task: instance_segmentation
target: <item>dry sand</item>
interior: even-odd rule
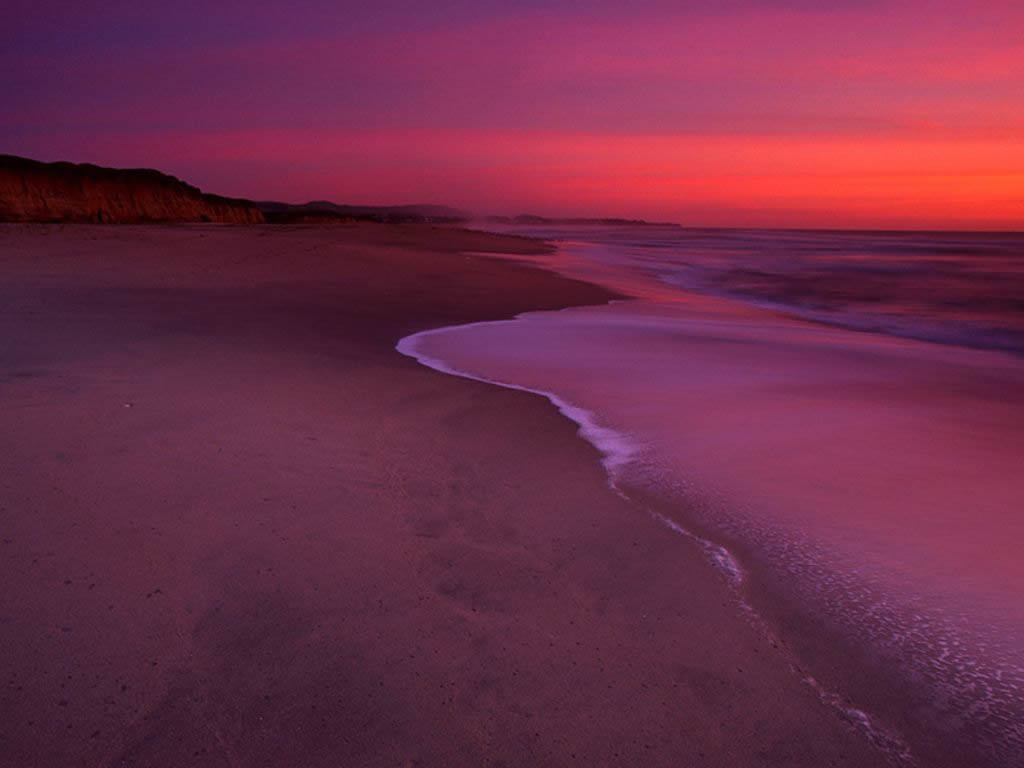
[[[348,228],[78,227],[0,226],[0,762],[12,766],[178,766],[541,765],[876,766],[882,759],[833,709],[824,705],[743,617],[721,577],[693,547],[608,490],[595,450],[542,398],[435,373],[394,352],[395,341],[416,329],[608,299],[604,290],[521,265],[467,256],[462,251],[537,249],[528,241],[425,227],[366,225]]]

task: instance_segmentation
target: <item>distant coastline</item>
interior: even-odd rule
[[[480,224],[507,226],[641,226],[678,227],[678,224],[619,218],[552,218],[529,214],[512,216],[482,215],[449,206],[430,204],[386,205],[355,205],[316,200],[298,204],[233,198],[208,193],[176,177],[157,170],[143,168],[127,169],[104,167],[88,163],[44,162],[19,156],[0,154],[0,222],[158,223],[183,222],[206,222],[240,224],[331,224],[361,221],[463,225]]]
[[[682,228],[678,223],[670,222],[653,222],[640,219],[631,219],[612,217],[584,218],[553,218],[528,214],[510,217],[506,216],[488,216],[483,220],[489,224],[494,224],[518,226],[628,226],[632,227],[641,226]]]

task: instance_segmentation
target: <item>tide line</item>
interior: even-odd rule
[[[640,456],[643,446],[622,432],[599,424],[593,412],[569,402],[552,392],[496,380],[455,368],[444,361],[420,351],[419,346],[424,338],[485,326],[492,327],[520,320],[527,312],[508,321],[487,321],[429,329],[399,339],[395,348],[400,353],[435,371],[508,389],[542,396],[552,403],[562,415],[578,425],[578,434],[600,452],[609,488],[626,501],[642,508],[656,521],[675,533],[694,542],[712,565],[722,573],[737,597],[740,608],[775,647],[782,645],[763,619],[744,597],[741,589],[745,576],[744,570],[734,555],[725,547],[701,536],[680,525],[672,519],[633,500],[622,490],[616,480],[623,467]],[[804,683],[814,690],[823,704],[835,710],[876,748],[891,765],[907,768],[916,764],[909,748],[900,736],[878,722],[866,712],[849,704],[843,697],[822,687],[819,682],[800,668],[792,659],[790,665]]]

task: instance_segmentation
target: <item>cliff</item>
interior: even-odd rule
[[[0,221],[36,222],[79,221],[111,223],[168,222],[213,222],[239,224],[255,224],[265,221],[262,214],[251,202],[208,194],[172,176],[148,169],[110,169],[89,164],[45,163],[9,155],[0,155]]]

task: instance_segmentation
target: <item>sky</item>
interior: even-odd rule
[[[0,11],[0,153],[118,166],[156,167],[219,194],[296,202],[319,199],[358,204],[443,203],[483,213],[644,217],[698,226],[773,226],[1024,229],[1024,3],[999,0],[720,0],[716,2],[572,0],[463,0],[287,3],[142,0],[3,0]]]

